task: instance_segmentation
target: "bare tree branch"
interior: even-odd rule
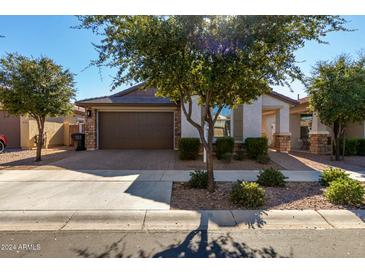
[[[186,108],[182,96],[181,98],[181,105],[184,113],[187,119],[198,131],[204,147],[207,148],[208,146],[208,144],[205,139],[204,132],[204,125],[200,125],[194,121],[191,117],[192,111],[192,104],[189,103],[189,110],[186,110]],[[191,99],[190,100],[191,102]]]
[[[220,106],[217,111],[214,118],[213,123],[214,124],[215,124],[223,108],[223,106]]]

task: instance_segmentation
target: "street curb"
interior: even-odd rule
[[[365,229],[365,210],[268,210],[211,210],[193,211],[171,210],[121,210],[107,211],[0,211],[0,232],[29,231],[122,231],[151,232],[164,231],[168,232],[200,230],[219,231],[237,231],[257,229],[257,230],[298,229]]]

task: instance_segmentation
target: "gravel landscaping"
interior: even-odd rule
[[[326,189],[316,182],[288,182],[284,188],[270,187],[264,187],[265,191],[265,206],[259,209],[295,209],[299,210],[304,209],[351,209],[351,208],[333,204],[326,200],[323,194]],[[182,182],[174,182],[172,191],[171,204],[171,209],[176,210],[199,210],[206,209],[217,210],[240,209],[247,209],[233,204],[230,200],[230,193],[233,183],[229,182],[225,183],[217,183],[217,188],[215,192],[211,193],[204,189],[194,189]],[[365,209],[365,200],[363,204],[360,208]]]

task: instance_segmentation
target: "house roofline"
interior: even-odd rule
[[[163,106],[171,106],[175,107],[178,105],[174,103],[139,103],[141,104],[135,103],[78,103],[79,106],[87,107],[106,106],[120,106],[139,107],[150,107],[154,106],[158,107]]]
[[[75,104],[78,105],[82,104],[87,101],[99,99],[109,98],[112,97],[123,96],[128,94],[136,90],[141,87],[146,83],[143,82],[132,86],[128,88],[113,94],[104,96],[94,97],[84,99],[76,101]]]
[[[269,95],[283,101],[293,105],[295,106],[299,104],[300,102],[297,100],[291,98],[280,93],[274,91],[270,91],[272,92],[266,95]]]
[[[131,93],[137,90],[145,85],[145,82],[142,82],[123,90],[108,96],[104,96],[89,98],[81,100],[75,102],[75,104],[79,106],[92,105],[146,105],[177,105],[173,103],[159,104],[145,104],[123,103],[98,103],[86,102],[89,101],[98,99],[102,99],[106,98],[123,96]],[[296,100],[277,92],[273,91],[272,90],[268,95],[276,98],[283,101],[295,106],[304,103],[299,100]],[[301,99],[302,100],[306,98],[308,97]]]

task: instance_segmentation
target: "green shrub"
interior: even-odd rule
[[[221,160],[227,163],[230,163],[232,159],[233,155],[232,153],[226,152],[228,153],[224,153],[221,157]]]
[[[248,156],[253,159],[257,159],[258,156],[267,154],[268,150],[268,141],[266,137],[261,137],[257,138],[246,138],[245,145],[247,152]]]
[[[240,151],[236,151],[236,153],[234,155],[234,159],[240,161],[241,161],[245,159],[245,152],[242,150],[238,150]]]
[[[365,140],[363,137],[362,139],[358,139],[357,154],[361,156],[365,156]]]
[[[358,143],[359,139],[351,138],[353,139],[345,139],[345,155],[348,156],[356,155],[358,154],[357,149],[358,151]],[[340,139],[340,155],[344,154],[343,153],[343,139]],[[336,147],[334,143],[333,145],[333,153],[335,156],[336,152]]]
[[[334,168],[330,167],[323,171],[320,178],[320,183],[324,186],[329,186],[331,182],[336,180],[339,179],[345,179],[349,178],[349,175],[345,173],[346,172],[339,168]]]
[[[357,206],[362,204],[363,202],[365,191],[364,187],[358,181],[348,178],[340,178],[331,182],[325,194],[326,198],[331,202],[335,204],[348,205]]]
[[[203,171],[198,170],[194,170],[196,171],[190,173],[191,179],[190,177],[189,184],[192,188],[201,188],[199,189],[207,188],[208,184],[208,175],[207,171],[201,170]]]
[[[265,190],[258,185],[257,183],[251,182],[247,182],[237,181],[237,182],[233,187],[230,195],[231,197],[231,201],[236,204],[244,207],[251,208],[255,208],[263,206],[265,201]]]
[[[216,139],[215,147],[216,157],[219,159],[221,159],[223,155],[227,153],[231,153],[232,155],[234,148],[234,138],[230,137],[220,137]]]
[[[256,161],[261,164],[268,164],[270,161],[270,157],[266,154],[262,154],[264,155],[258,155]]]
[[[285,185],[285,181],[286,177],[278,170],[274,168],[271,167],[260,171],[259,175],[258,176],[257,183],[262,186],[275,187],[284,187]]]
[[[345,142],[345,155],[351,156],[352,155],[357,155],[358,141],[358,139],[346,139]]]
[[[200,145],[200,139],[198,138],[181,138],[179,144],[179,158],[182,160],[193,160],[197,159],[199,153]]]

